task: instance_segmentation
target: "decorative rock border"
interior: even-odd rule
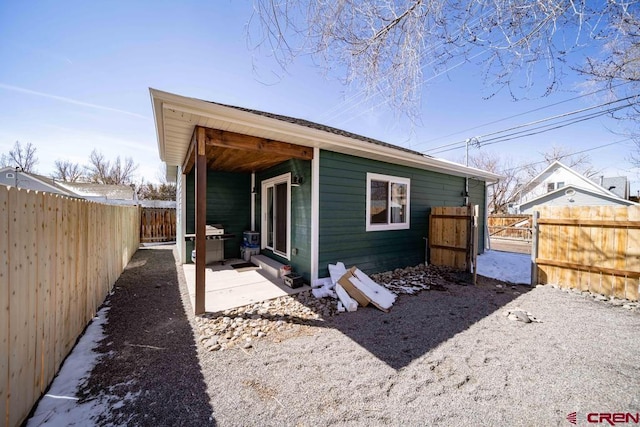
[[[206,314],[196,319],[200,335],[199,339],[206,349],[213,351],[222,350],[234,347],[251,348],[254,340],[280,333],[290,333],[299,331],[301,327],[312,325],[335,314],[335,300],[326,298],[322,299],[315,299],[308,290],[294,295],[256,303],[218,313]]]
[[[613,296],[608,296],[588,291],[583,291],[579,289],[573,288],[563,288],[554,284],[549,285],[538,285],[535,287],[550,286],[555,289],[557,289],[566,293],[571,293],[580,295],[586,298],[590,297],[598,301],[611,304],[613,306],[617,307],[621,307],[628,310],[640,310],[640,301],[632,301],[624,299],[620,299]]]
[[[206,314],[195,319],[199,330],[199,340],[209,351],[217,351],[237,347],[246,349],[251,348],[256,340],[279,334],[298,334],[302,329],[323,321],[337,314],[337,299],[329,298],[316,299],[308,290],[294,295],[256,303],[218,313]],[[415,294],[424,290],[443,290],[445,284],[451,283],[449,276],[453,270],[442,267],[420,265],[372,275],[372,279],[397,294]]]

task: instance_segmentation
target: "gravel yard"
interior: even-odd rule
[[[323,326],[305,329],[299,335],[278,343],[260,342],[249,351],[201,353],[201,363],[217,421],[222,425],[553,425],[567,423],[565,417],[571,412],[585,415],[589,412],[640,411],[640,346],[635,336],[640,326],[640,314],[587,297],[547,287],[534,289],[524,295],[498,294],[490,287],[476,288],[451,285],[445,292],[423,292],[417,296],[402,296],[389,315],[367,308],[333,318]],[[534,314],[543,323],[525,323],[508,320],[502,311],[516,306]]]
[[[400,295],[389,314],[368,306],[356,312],[325,316],[286,314],[286,308],[278,307],[279,312],[227,313],[228,322],[269,320],[266,336],[252,335],[251,345],[230,345],[227,350],[212,346],[205,332],[217,334],[216,319],[198,320],[191,314],[182,273],[176,270],[169,248],[140,250],[118,282],[110,303],[104,339],[97,350],[103,354],[80,393],[81,402],[106,401],[108,410],[91,418],[94,424],[263,426],[370,425],[568,425],[567,414],[577,412],[578,424],[585,424],[587,412],[640,412],[640,341],[636,338],[640,325],[638,304],[604,301],[585,294],[563,291],[549,286],[533,288],[482,278],[476,288],[451,281],[414,295]],[[526,323],[508,319],[504,313],[517,307],[534,315],[541,323]],[[323,311],[322,307],[303,297],[308,309]]]

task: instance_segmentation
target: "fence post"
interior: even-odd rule
[[[479,205],[473,205],[473,222],[472,237],[473,241],[472,246],[472,255],[471,253],[473,268],[473,284],[477,286],[477,267],[478,245],[478,223],[479,209]]]
[[[539,211],[534,211],[532,218],[532,236],[531,259],[531,285],[535,287],[538,283],[538,272],[536,260],[538,256],[539,230],[538,220],[540,215]]]

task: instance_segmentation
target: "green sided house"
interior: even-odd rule
[[[305,120],[254,110],[215,103],[150,89],[157,133],[160,158],[166,164],[167,178],[177,181],[177,247],[183,263],[189,262],[194,243],[184,236],[195,235],[196,253],[205,253],[207,225],[220,223],[229,238],[224,241],[224,258],[239,257],[244,230],[254,230],[260,234],[260,253],[290,266],[309,282],[328,275],[327,264],[341,261],[371,273],[419,264],[425,260],[425,238],[428,234],[428,217],[431,206],[464,206],[468,187],[468,202],[481,206],[480,218],[485,221],[486,185],[500,178],[495,174],[425,155],[421,153]],[[204,312],[204,302],[197,294],[204,294],[205,258],[196,256],[196,313]],[[484,223],[480,223],[479,242],[483,242]]]

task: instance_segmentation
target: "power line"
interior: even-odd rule
[[[595,91],[580,95],[575,97],[560,101],[520,113],[510,116],[479,125],[449,134],[418,143],[418,145],[425,144],[453,136],[470,132],[470,131],[508,120],[559,105],[564,103],[573,101],[596,94],[600,92],[610,90],[629,83],[631,81],[626,81],[613,86],[610,88],[602,88]],[[432,149],[439,148],[437,147]]]
[[[592,151],[614,145],[633,140],[634,138],[631,137],[608,143],[571,153],[566,154],[564,157],[572,156]],[[514,167],[505,169],[497,174],[514,171],[539,164],[543,164],[549,162],[546,160],[541,160],[543,161],[538,161]]]
[[[565,127],[570,125],[602,116],[628,107],[630,106],[626,105],[609,109],[605,111],[592,113],[577,118],[569,119],[557,123],[544,125],[533,129],[535,130],[540,130],[535,132],[527,131],[522,131],[498,137],[491,139],[483,145],[490,145],[523,137],[530,136]],[[532,132],[530,133],[524,133],[526,132]]]
[[[634,103],[629,103],[619,106],[612,105],[629,100],[637,97],[637,95],[624,98],[577,110],[519,125],[499,131],[475,137],[480,140],[482,145],[489,145],[494,143],[506,141],[522,137],[534,135],[563,127],[573,124],[605,115],[634,105]],[[463,148],[467,141],[458,141],[427,150],[433,154],[437,154]],[[562,121],[557,120],[606,106],[612,106],[602,111],[594,112]],[[555,121],[554,123],[538,126],[536,126],[549,121]],[[505,134],[505,133],[523,128],[530,128],[523,130]],[[482,140],[484,137],[499,135],[492,138]]]

